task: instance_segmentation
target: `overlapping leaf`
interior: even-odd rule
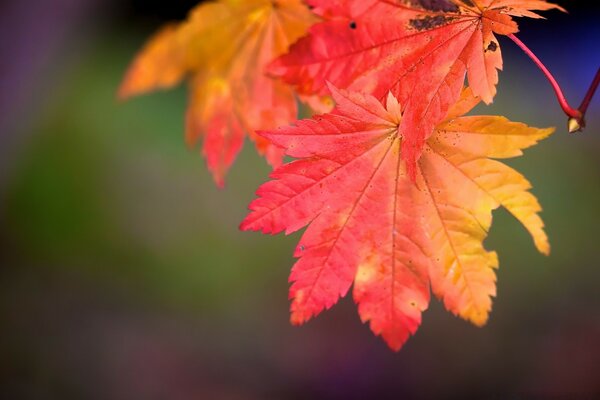
[[[338,87],[371,94],[381,99],[391,90],[403,106],[402,130],[406,133],[402,151],[410,175],[414,178],[416,174],[416,162],[420,155],[427,136],[457,100],[466,76],[475,96],[490,104],[495,94],[499,71],[502,67],[502,57],[496,34],[505,35],[517,32],[518,28],[512,16],[540,18],[534,11],[547,10],[560,7],[542,0],[308,0],[325,20],[312,27],[309,35],[292,46],[290,53],[283,56],[270,66],[270,71],[296,86],[301,93],[327,93],[326,82],[331,82]]]
[[[512,157],[551,133],[553,129],[537,129],[496,116],[463,116],[476,102],[469,90],[427,137],[422,157],[417,161],[414,182],[407,174],[402,145],[407,136],[402,123],[401,106],[392,94],[388,94],[385,107],[374,97],[331,89],[338,106],[332,113],[300,121],[296,125],[260,133],[298,159],[272,172],[272,180],[261,186],[250,206],[251,212],[240,227],[245,230],[259,230],[265,233],[292,232],[308,225],[296,250],[297,261],[290,275],[291,321],[300,324],[330,307],[354,285],[353,293],[362,321],[369,321],[374,333],[382,336],[391,348],[397,350],[420,325],[422,312],[428,307],[430,286],[450,311],[478,325],[485,323],[491,308],[491,297],[495,295],[495,269],[498,265],[496,254],[485,249],[482,243],[491,224],[493,209],[503,206],[527,228],[541,253],[549,253],[549,246],[539,214],[540,206],[529,190],[530,184],[522,175],[494,159]]]
[[[187,112],[186,136],[189,144],[194,146],[204,134],[203,152],[216,182],[222,185],[225,174],[242,146],[246,131],[255,140],[258,150],[274,166],[281,162],[282,152],[263,139],[254,134],[255,128],[267,129],[289,123],[297,117],[296,102],[291,88],[266,76],[263,68],[276,57],[286,52],[290,44],[303,35],[314,21],[314,17],[301,0],[221,0],[200,5],[192,11],[187,21],[180,24],[165,27],[151,39],[132,64],[121,86],[120,96],[125,97],[175,85],[185,77],[189,77],[190,92],[190,104]]]

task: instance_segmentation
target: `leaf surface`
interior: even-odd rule
[[[330,113],[261,134],[286,150],[286,154],[297,159],[275,170],[270,181],[260,187],[241,228],[269,233],[293,232],[308,225],[296,249],[297,261],[290,275],[291,321],[299,325],[333,305],[352,288],[362,321],[369,321],[373,333],[382,336],[392,349],[398,350],[420,325],[422,312],[428,307],[430,286],[448,310],[478,325],[484,324],[491,308],[491,297],[495,295],[495,269],[498,265],[496,254],[485,249],[482,245],[492,221],[492,211],[502,205],[519,220],[531,234],[541,253],[549,253],[549,245],[538,213],[541,209],[535,197],[528,191],[530,184],[522,175],[493,158],[512,157],[549,135],[553,130],[532,128],[494,116],[460,116],[476,103],[468,89],[461,100],[448,112],[448,117],[436,126],[424,145],[423,156],[417,161],[415,182],[409,177],[402,151],[405,134],[402,123],[401,105],[390,92],[384,106],[374,97],[331,88],[337,107]]]
[[[257,150],[274,166],[281,163],[282,152],[254,133],[257,128],[270,129],[293,121],[297,116],[296,100],[291,88],[266,76],[264,72],[265,66],[276,57],[286,52],[290,44],[306,33],[309,26],[316,20],[301,0],[221,0],[198,5],[190,14],[187,20],[179,24],[168,25],[151,38],[130,66],[119,91],[120,98],[125,98],[158,89],[168,89],[187,77],[190,89],[189,106],[186,115],[186,140],[193,147],[204,136],[203,154],[217,184],[222,185],[226,172],[241,149],[246,131],[256,143]]]
[[[420,157],[425,141],[435,125],[443,119],[451,105],[457,101],[466,76],[473,93],[487,103],[491,103],[496,92],[498,70],[502,69],[502,57],[496,34],[505,35],[517,32],[518,28],[512,17],[542,18],[534,11],[547,10],[561,7],[541,0],[310,0],[316,11],[324,20],[310,28],[310,34],[291,47],[290,52],[277,59],[269,68],[270,72],[296,86],[301,93],[327,93],[326,81],[338,87],[371,94],[381,99],[391,90],[403,106],[402,130],[407,133],[403,142],[403,156],[407,162],[408,173],[414,178],[416,174],[416,161]]]

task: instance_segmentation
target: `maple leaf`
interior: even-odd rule
[[[291,322],[298,325],[330,307],[354,285],[353,293],[363,323],[369,321],[372,331],[383,338],[392,349],[398,350],[420,324],[422,312],[428,307],[430,286],[449,311],[478,325],[485,324],[491,308],[491,297],[495,295],[495,269],[498,265],[496,253],[485,250],[482,243],[492,222],[492,211],[501,205],[520,221],[531,234],[539,251],[547,254],[550,248],[539,214],[541,209],[535,197],[528,191],[530,184],[522,175],[495,159],[512,157],[522,154],[521,150],[550,135],[553,129],[537,129],[496,116],[464,116],[477,102],[468,89],[449,111],[446,118],[436,126],[424,145],[424,153],[417,163],[415,182],[408,176],[401,146],[407,134],[403,131],[401,107],[393,93],[388,94],[385,108],[375,97],[335,89],[330,89],[337,105],[333,112],[261,134],[286,150],[286,154],[299,159],[279,167],[271,174],[272,180],[258,188],[257,197],[249,206],[251,212],[241,224],[242,230],[259,230],[264,233],[293,232],[308,225],[295,251],[296,261],[290,276]]]
[[[502,57],[496,34],[507,35],[519,31],[513,17],[541,18],[535,11],[563,8],[540,0],[309,0],[315,12],[324,18],[323,22],[314,25],[307,36],[292,46],[289,53],[276,60],[268,69],[271,73],[296,86],[300,93],[327,93],[327,81],[340,88],[372,94],[382,100],[390,90],[403,106],[402,130],[407,133],[403,142],[403,152],[410,175],[415,178],[416,161],[420,156],[426,137],[458,98],[466,77],[474,94],[487,103],[491,102],[496,92],[498,70],[502,69]]]
[[[275,166],[281,163],[282,151],[254,133],[255,128],[267,129],[292,122],[297,116],[296,102],[292,89],[264,75],[265,65],[288,50],[289,45],[304,34],[315,18],[301,0],[223,0],[198,5],[184,23],[167,25],[150,39],[131,65],[119,90],[119,97],[124,98],[154,90],[170,88],[189,76],[190,102],[186,117],[186,137],[189,145],[194,146],[204,134],[203,154],[217,184],[221,186],[225,175],[242,147],[246,131],[255,142],[259,153],[264,154],[269,163]]]

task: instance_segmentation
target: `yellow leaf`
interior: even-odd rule
[[[244,131],[255,141],[259,153],[265,155],[269,163],[275,166],[281,163],[282,151],[254,133],[256,129],[270,129],[292,122],[298,114],[293,90],[264,74],[266,64],[287,51],[289,45],[306,33],[314,18],[307,6],[300,0],[222,0],[201,4],[193,10],[187,20],[178,25],[168,25],[151,38],[134,61],[126,75],[119,91],[121,98],[174,86],[187,76],[190,84],[190,103],[186,117],[186,139],[192,147],[204,136],[203,152],[217,184],[222,185],[225,173],[233,162],[243,143]]]

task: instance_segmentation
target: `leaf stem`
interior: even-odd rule
[[[552,86],[556,94],[559,103],[565,114],[569,117],[568,126],[569,132],[572,133],[582,130],[585,126],[585,115],[589,105],[594,95],[600,84],[600,68],[598,69],[594,78],[580,106],[576,109],[572,108],[568,103],[558,83],[551,73],[533,52],[519,39],[513,34],[506,35],[521,48],[534,62],[544,74]]]
[[[564,95],[560,86],[552,74],[535,54],[519,39],[513,34],[506,35],[521,48],[534,62],[547,78],[554,90],[560,105],[565,114],[572,119],[574,119],[579,123],[581,127],[585,125],[583,118],[584,117],[583,112],[570,106]],[[593,96],[593,90],[592,93],[589,97]]]

